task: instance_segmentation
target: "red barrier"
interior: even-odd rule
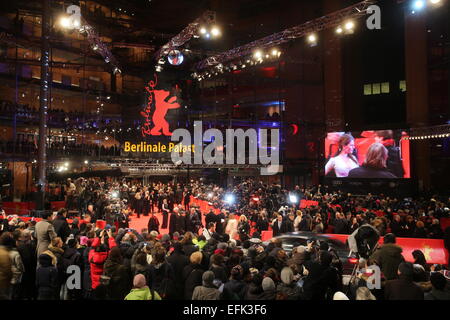
[[[273,231],[262,231],[261,238],[262,241],[267,241],[273,238]]]
[[[431,239],[409,238],[397,238],[397,244],[402,247],[403,251],[403,255],[406,261],[414,262],[414,259],[411,253],[415,250],[420,250],[424,253],[427,263],[434,264],[440,264],[447,265],[448,263],[449,254],[447,250],[444,245],[444,240],[438,239]],[[349,235],[333,234],[325,234],[331,238],[339,240],[345,243]],[[383,239],[380,237],[379,244],[383,244]]]
[[[58,210],[66,207],[66,202],[64,201],[52,201],[54,202],[50,202],[51,206],[51,209],[54,210]]]
[[[29,214],[31,210],[34,210],[36,206],[34,202],[3,202],[3,210],[4,208],[6,214],[9,215],[25,215]]]
[[[308,200],[301,200],[300,203],[300,208],[305,208],[313,206],[318,206],[318,201]]]

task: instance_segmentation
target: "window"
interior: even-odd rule
[[[372,93],[372,85],[370,84],[365,84],[364,87],[364,95],[371,95]]]
[[[401,80],[399,83],[399,87],[400,91],[405,92],[406,92],[406,82],[405,80]]]
[[[372,93],[375,94],[380,94],[381,90],[381,84],[379,83],[376,83],[372,84]]]
[[[390,92],[389,87],[389,82],[385,82],[381,84],[381,93],[388,93]]]

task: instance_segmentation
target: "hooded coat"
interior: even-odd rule
[[[402,248],[397,245],[392,243],[388,243],[381,246],[378,250],[374,252],[370,258],[370,260],[376,263],[380,268],[384,275],[387,280],[392,280],[397,278],[397,272],[399,264],[404,261],[404,257],[402,255]]]
[[[277,287],[277,292],[286,298],[286,300],[298,300],[300,297],[301,293],[300,289],[294,281],[294,276],[292,270],[288,267],[284,267],[281,272],[281,276],[280,276],[282,281]]]
[[[44,254],[39,255],[39,266],[36,272],[36,285],[38,292],[38,300],[55,300],[58,294],[57,290],[58,286],[58,272],[55,266],[53,266],[52,259],[51,255]]]
[[[215,287],[213,283],[214,277],[214,273],[211,271],[207,271],[203,274],[202,279],[202,286],[199,286],[195,287],[192,297],[192,300],[219,300],[221,294],[219,290]]]
[[[92,244],[93,250],[90,251],[88,257],[90,265],[91,283],[92,289],[95,289],[100,283],[100,278],[103,274],[104,268],[104,264],[108,256],[109,251],[97,251],[94,249],[100,246],[100,238],[95,238]],[[110,249],[116,246],[116,242],[113,238],[109,238],[108,241]]]

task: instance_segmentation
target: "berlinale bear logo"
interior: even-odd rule
[[[165,118],[168,110],[180,108],[180,104],[176,102],[177,97],[171,97],[170,99],[166,100],[169,96],[170,92],[163,90],[155,90],[157,83],[157,78],[155,74],[155,81],[151,80],[145,88],[149,95],[146,108],[139,113],[144,117],[145,121],[142,127],[141,131],[143,138],[147,135],[162,135],[171,136],[172,134],[169,128],[169,124]],[[153,117],[150,116],[153,109]],[[151,127],[151,122],[153,122],[153,127]],[[152,121],[149,121],[151,117]]]

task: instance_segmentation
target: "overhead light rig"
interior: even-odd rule
[[[154,59],[158,62],[156,67],[162,69],[161,65],[165,63],[164,58],[169,55],[170,52],[182,46],[193,38],[198,38],[203,35],[209,35],[209,37],[216,37],[220,35],[220,30],[215,26],[216,20],[216,13],[213,11],[205,11],[201,16],[191,23],[178,34],[172,38],[169,42],[164,45],[154,54]],[[207,31],[210,26],[211,30]]]
[[[86,20],[82,18],[79,7],[75,5],[71,5],[66,9],[67,14],[64,14],[59,20],[59,25],[65,29],[73,30],[77,30],[80,34],[85,35],[93,51],[94,51],[101,55],[105,62],[110,65],[112,69],[114,74],[121,73],[121,69],[117,60],[111,52],[108,47],[100,38],[99,34],[95,30]]]
[[[330,28],[337,27],[336,32],[338,35],[342,29],[341,25],[353,29],[354,25],[353,20],[366,15],[366,12],[369,7],[377,2],[376,0],[366,0],[356,4],[305,23],[262,38],[220,54],[209,57],[197,63],[195,67],[196,71],[193,76],[199,80],[209,77],[211,73],[213,74],[220,73],[220,69],[224,68],[226,64],[240,59],[240,64],[243,64],[242,58],[246,61],[251,61],[250,56],[259,63],[266,58],[274,58],[270,51],[277,50],[276,56],[279,56],[277,47],[282,44],[307,36],[307,40],[311,47],[317,43],[317,32]],[[206,74],[201,74],[201,72],[210,68],[213,70]],[[237,70],[232,67],[231,70]]]

